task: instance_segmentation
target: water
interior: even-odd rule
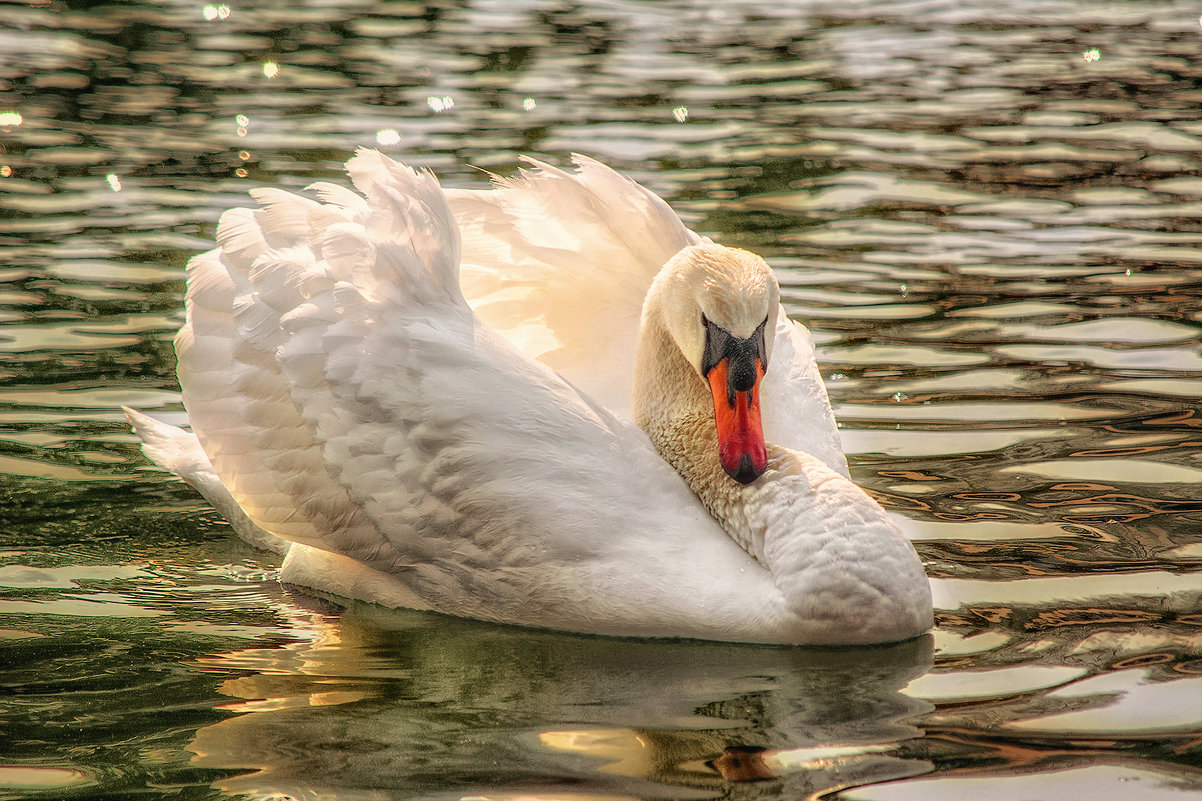
[[[1185,2],[642,3],[301,1],[121,4],[33,0],[0,5],[0,778],[0,798],[517,798],[1176,799],[1202,794],[1202,470],[1197,399],[1202,392],[1202,141],[1199,7]],[[124,403],[181,422],[170,337],[181,320],[182,265],[211,239],[217,215],[259,183],[295,187],[340,176],[340,164],[361,145],[435,168],[450,186],[477,185],[480,167],[508,173],[522,152],[561,161],[573,150],[599,157],[661,192],[696,229],[764,254],[778,270],[790,313],[813,328],[856,478],[893,510],[926,561],[940,609],[933,637],[891,648],[818,651],[580,638],[327,602],[284,590],[273,580],[276,558],[244,547],[191,490],[147,468],[115,407]]]

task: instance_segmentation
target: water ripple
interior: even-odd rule
[[[360,0],[303,3],[111,5],[82,10],[54,1],[6,7],[0,25],[0,229],[0,508],[6,521],[0,571],[0,633],[8,659],[0,715],[8,744],[0,798],[83,792],[118,797],[204,793],[598,797],[964,797],[1174,796],[1201,788],[1195,704],[1202,646],[1198,422],[1202,135],[1196,112],[1198,10],[1186,2],[761,2],[376,4]],[[358,146],[379,146],[466,188],[486,179],[468,164],[508,174],[522,152],[562,161],[571,150],[600,155],[665,196],[698,231],[763,253],[778,271],[788,312],[812,329],[854,473],[914,539],[940,594],[933,656],[918,644],[865,655],[583,639],[333,605],[279,589],[272,559],[243,547],[190,490],[147,468],[116,407],[128,404],[183,423],[170,340],[180,321],[184,262],[210,243],[218,214],[255,186],[342,180],[342,162]]]

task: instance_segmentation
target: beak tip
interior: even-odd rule
[[[766,466],[758,467],[754,464],[750,454],[743,453],[741,456],[737,465],[729,466],[724,461],[723,466],[726,473],[733,479],[741,484],[747,485],[755,481],[763,473]]]

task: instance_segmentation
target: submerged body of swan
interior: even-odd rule
[[[218,230],[218,248],[193,259],[188,268],[187,321],[176,339],[180,380],[192,434],[129,412],[149,457],[194,485],[249,541],[287,553],[281,580],[352,598],[482,619],[586,632],[782,643],[875,643],[915,637],[932,624],[930,587],[916,553],[878,504],[850,481],[807,331],[784,316],[772,271],[758,256],[712,243],[688,230],[658,197],[594,161],[579,158],[572,173],[544,165],[486,191],[444,191],[434,178],[365,150],[347,165],[357,193],[333,184],[316,184],[317,201],[274,190],[255,191],[261,209],[227,211]]]

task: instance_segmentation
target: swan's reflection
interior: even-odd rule
[[[250,649],[206,658],[201,665],[211,672],[240,674],[222,683],[236,716],[199,731],[191,746],[198,766],[241,771],[217,783],[225,791],[262,797],[354,799],[487,796],[624,797],[666,794],[707,796],[731,782],[764,779],[779,792],[807,795],[853,784],[911,776],[929,770],[929,764],[893,755],[897,743],[920,735],[909,721],[932,707],[898,691],[931,667],[930,638],[888,647],[822,651],[691,642],[653,642],[562,635],[354,605],[338,615],[312,613],[302,625],[311,638],[280,647]]]

